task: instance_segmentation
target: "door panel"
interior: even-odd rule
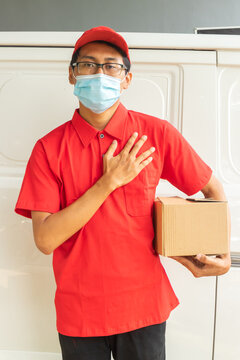
[[[59,48],[6,48],[1,48],[0,63],[0,186],[1,204],[0,237],[4,245],[0,256],[1,264],[1,294],[2,304],[0,316],[4,321],[4,327],[0,327],[0,348],[7,350],[59,353],[60,349],[55,327],[55,310],[53,301],[55,289],[52,267],[52,256],[43,255],[34,244],[31,221],[13,213],[28,158],[36,140],[59,125],[71,119],[74,109],[78,107],[78,102],[73,93],[73,87],[68,84],[68,67],[73,49]],[[181,131],[204,159],[212,166],[216,167],[216,155],[215,148],[216,136],[214,88],[215,64],[215,51],[149,50],[130,50],[133,78],[130,88],[122,93],[121,101],[127,108],[162,118],[168,120]],[[167,345],[168,359],[191,360],[194,352],[194,359],[211,359],[214,309],[215,278],[196,279],[184,267],[170,259],[161,258],[181,305],[172,312],[168,321],[167,332]],[[177,195],[178,191],[167,183],[160,181],[156,192],[164,194],[171,192]],[[209,132],[203,129],[209,123]],[[203,348],[203,354],[197,351]]]

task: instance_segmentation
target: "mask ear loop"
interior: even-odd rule
[[[125,81],[127,74],[125,76],[120,82],[121,84],[124,80]]]
[[[127,73],[124,78],[120,81],[120,84],[126,79]],[[125,89],[121,89],[120,94],[122,94]]]
[[[73,76],[75,79],[76,81],[77,79],[74,73],[74,68],[72,66],[72,70]]]

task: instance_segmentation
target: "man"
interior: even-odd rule
[[[152,210],[156,187],[160,178],[166,179],[189,196],[201,190],[204,195],[216,199],[226,199],[221,183],[216,179],[208,165],[201,159],[178,131],[167,121],[145,114],[126,109],[120,101],[120,93],[129,87],[132,77],[128,47],[123,37],[110,28],[102,26],[87,31],[77,40],[69,70],[69,81],[74,87],[74,94],[79,98],[79,109],[75,110],[72,120],[60,125],[37,141],[29,159],[15,210],[18,214],[32,218],[34,238],[37,248],[45,254],[53,254],[53,267],[57,288],[55,298],[58,330],[63,359],[108,360],[112,351],[114,359],[125,360],[165,360],[165,336],[166,322],[170,313],[179,303],[158,256],[153,249],[153,237]],[[230,253],[213,258],[200,254],[196,257],[173,257],[191,271],[195,277],[225,274],[230,267]]]

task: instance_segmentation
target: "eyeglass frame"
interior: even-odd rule
[[[119,74],[120,75],[123,70],[127,70],[128,73],[128,69],[122,64],[116,63],[104,63],[100,64],[102,63],[89,62],[85,61],[82,61],[74,63],[71,65],[73,69],[73,71],[75,66],[79,67],[78,66],[78,64],[81,63],[86,63],[93,64],[97,65],[97,71],[99,67],[102,68],[103,72],[104,72],[103,66],[108,64],[111,65],[119,65],[121,66],[121,70]]]

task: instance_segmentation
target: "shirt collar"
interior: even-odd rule
[[[116,110],[104,129],[102,130],[110,135],[115,138],[122,140],[124,135],[124,131],[127,118],[128,111],[121,102],[120,102]],[[80,139],[84,146],[84,147],[88,146],[91,141],[97,134],[97,133],[101,131],[97,129],[91,125],[84,119],[83,119],[79,113],[79,109],[76,109],[72,119],[72,123],[79,136]]]

